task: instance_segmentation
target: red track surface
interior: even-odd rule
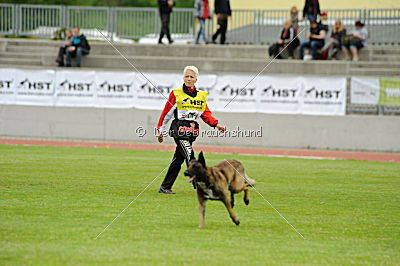
[[[264,148],[227,147],[221,146],[200,146],[196,145],[194,150],[215,153],[228,153],[262,155],[266,156],[289,157],[314,158],[339,159],[346,159],[370,161],[391,162],[400,162],[400,153],[359,152],[337,151],[307,150],[272,149]],[[107,148],[125,149],[146,150],[175,151],[175,145],[157,144],[121,143],[105,142],[96,142],[66,141],[44,140],[20,139],[0,139],[0,144],[20,145],[41,146],[57,146],[80,147]]]

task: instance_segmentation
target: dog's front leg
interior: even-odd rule
[[[240,223],[240,220],[238,219],[233,211],[230,200],[229,195],[229,191],[228,191],[222,196],[222,200],[225,205],[226,209],[227,209],[230,216],[233,222],[237,225],[241,224]]]
[[[199,205],[199,228],[204,228],[205,224],[204,222],[205,220],[205,199],[199,190],[200,189],[197,189],[197,193]]]

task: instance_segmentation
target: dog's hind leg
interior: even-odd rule
[[[231,191],[231,200],[230,204],[231,202],[231,207],[234,208],[234,199],[235,201],[234,196],[234,192]]]
[[[244,189],[244,202],[247,206],[249,203],[249,193],[248,189],[249,189],[247,185],[246,185]]]
[[[197,190],[198,201],[199,203],[199,228],[204,228],[205,224],[205,204],[206,200],[205,199],[199,190],[199,187]]]

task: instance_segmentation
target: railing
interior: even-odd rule
[[[99,38],[97,29],[107,33],[111,38],[118,37],[137,39],[145,37],[155,38],[159,33],[161,25],[157,8],[142,8],[61,6],[32,5],[0,4],[0,35],[15,35],[19,36],[28,35],[46,38],[52,37],[54,32],[61,28],[70,28],[76,26],[85,29],[85,34],[90,38]],[[255,44],[267,44],[275,41],[278,37],[284,21],[289,18],[289,10],[233,10],[229,23],[227,41],[232,43]],[[400,44],[400,9],[336,9],[334,10],[325,10],[328,14],[328,19],[325,23],[332,27],[337,19],[341,20],[348,30],[352,30],[355,20],[363,20],[370,34],[369,43],[375,44],[380,43]],[[195,25],[193,17],[193,9],[183,9],[175,8],[171,16],[170,30],[175,39],[183,39],[192,40],[195,33]],[[207,23],[207,33],[210,38],[217,26],[215,18]],[[301,21],[299,25],[300,31],[308,26],[307,22]],[[306,31],[304,31],[301,38],[306,37]]]

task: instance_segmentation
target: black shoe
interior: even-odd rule
[[[57,59],[56,62],[60,68],[61,67],[64,66],[64,61],[60,59]]]
[[[79,64],[77,64],[77,67],[81,67],[81,65]]]
[[[174,43],[174,41],[173,40],[169,40],[169,43],[170,45]]]
[[[66,67],[71,67],[71,64],[67,64]]]
[[[161,45],[165,45],[162,41],[158,41],[158,44]]]
[[[169,189],[164,188],[161,186],[158,192],[158,193],[167,194],[177,194]]]

